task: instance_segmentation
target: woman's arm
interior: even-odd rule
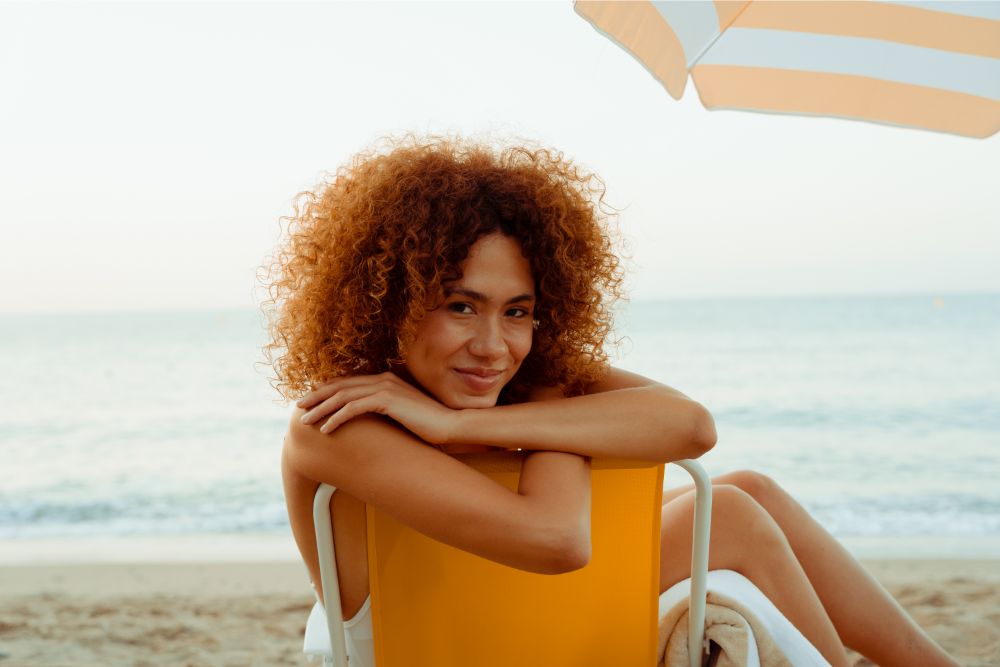
[[[457,411],[446,442],[450,444],[478,444],[510,448],[571,452],[592,457],[613,457],[663,462],[697,457],[712,448],[717,440],[713,417],[704,407],[674,389],[621,369],[610,369],[604,379],[588,387],[585,395],[562,399]]]
[[[387,513],[407,525],[435,539],[506,565],[533,572],[554,574],[584,567],[590,558],[590,488],[589,461],[579,456],[555,452],[532,452],[523,460],[519,488],[515,493],[459,461],[430,446],[391,421],[371,414],[353,418],[329,435],[300,421],[301,409],[296,411],[292,418],[283,454],[284,464],[307,479],[330,484]]]
[[[716,435],[713,417],[704,407],[673,389],[631,372],[610,368],[604,378],[588,387],[584,396],[566,398],[552,388],[536,392],[528,403],[479,409],[452,410],[390,373],[373,376],[355,376],[338,379],[312,392],[300,401],[298,406],[309,409],[304,418],[307,424],[326,419],[321,431],[329,434],[359,415],[371,412],[386,415],[428,442],[448,446],[483,445],[503,448],[569,452],[587,456],[622,458],[661,462],[698,457],[715,445]]]

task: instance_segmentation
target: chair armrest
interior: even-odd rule
[[[332,528],[332,519],[330,511],[330,502],[336,487],[322,483],[318,488],[314,497],[313,515],[324,600],[325,617],[328,629],[332,654],[332,662],[323,661],[335,667],[347,667],[346,639],[343,624],[340,595]]]
[[[696,498],[695,502],[689,611],[689,627],[688,644],[690,660],[690,667],[701,667],[701,655],[705,652],[704,641],[704,632],[706,597],[706,592],[712,499],[712,486],[710,478],[699,462],[687,459],[673,462],[689,473],[694,480]]]

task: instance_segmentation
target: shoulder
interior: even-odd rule
[[[544,386],[532,388],[523,402],[535,402],[562,399],[567,397],[562,389],[556,386]]]
[[[288,438],[296,442],[309,443],[320,441],[327,443],[349,444],[359,439],[369,440],[373,437],[378,437],[400,432],[399,427],[389,420],[379,415],[369,414],[357,416],[341,426],[332,433],[327,434],[320,431],[319,427],[322,422],[308,425],[302,423],[301,418],[306,411],[296,406],[291,413],[288,428]]]
[[[623,389],[642,387],[659,384],[655,381],[640,375],[605,364],[601,369],[598,379],[590,383],[584,387],[583,394],[594,394]],[[551,386],[533,387],[524,402],[531,402],[552,400],[566,398],[567,394],[559,387]]]
[[[608,365],[604,367],[603,371],[599,379],[587,385],[584,390],[584,394],[595,394],[624,389],[630,389],[655,385],[660,385],[656,381],[638,374]]]
[[[329,434],[321,432],[318,424],[303,425],[301,418],[305,411],[295,407],[290,417],[285,443],[285,447],[293,463],[298,461],[304,464],[315,464],[317,457],[321,457],[327,465],[337,468],[357,470],[374,462],[373,458],[377,457],[387,448],[391,449],[426,444],[382,415],[366,414],[355,417]]]

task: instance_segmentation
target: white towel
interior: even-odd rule
[[[706,638],[719,646],[718,667],[830,667],[828,662],[755,585],[739,573],[727,570],[709,571],[707,583]],[[688,665],[688,603],[691,581],[687,579],[674,585],[659,597],[660,620],[657,664],[672,667]]]

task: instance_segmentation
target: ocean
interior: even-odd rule
[[[1000,529],[1000,294],[687,300],[628,303],[619,319],[616,364],[673,386],[706,405],[715,415],[720,441],[701,461],[712,475],[747,467],[762,471],[784,485],[835,535],[845,538],[999,538]],[[265,339],[259,314],[253,311],[0,315],[0,343],[4,370],[0,390],[0,539],[219,534],[288,534],[278,459],[290,408],[278,401],[259,350]],[[685,483],[685,473],[671,466],[667,486]]]

